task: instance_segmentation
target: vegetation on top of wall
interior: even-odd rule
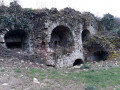
[[[28,16],[23,13],[23,10],[20,5],[18,5],[16,1],[11,3],[10,2],[10,7],[8,7],[4,6],[4,5],[0,7],[0,11],[2,12],[0,16],[0,22],[3,29],[6,28],[10,30],[18,30],[16,29],[21,30],[32,30],[33,28],[33,26]]]
[[[44,28],[44,23],[48,21],[47,20],[53,21],[54,22],[58,22],[59,19],[59,22],[63,22],[68,24],[71,28],[73,27],[77,27],[78,24],[83,23],[84,23],[83,20],[84,22],[83,17],[86,21],[86,23],[91,21],[93,22],[91,23],[94,23],[95,19],[94,15],[88,12],[83,14],[80,13],[82,12],[80,12],[68,7],[69,8],[65,8],[59,11],[55,8],[50,9],[44,8],[46,9],[30,9],[26,8],[24,9],[15,1],[13,2],[11,2],[9,7],[5,6],[4,5],[0,6],[0,13],[1,11],[0,18],[1,25],[2,27],[0,28],[4,29],[6,28],[11,30],[12,28],[12,30],[16,29],[25,30],[31,30],[35,29],[35,31],[38,27],[42,28],[39,30],[43,30]],[[73,30],[75,29],[70,29]]]
[[[83,21],[86,26],[89,26],[90,23],[92,27],[93,26],[95,29],[96,27],[97,21],[96,23],[97,20],[94,15],[89,12],[84,12],[83,14],[82,12],[82,17]]]
[[[114,19],[114,31],[120,38],[120,18],[116,17]]]

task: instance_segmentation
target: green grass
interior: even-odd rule
[[[94,86],[98,88],[104,88],[108,86],[113,86],[120,85],[120,67],[116,68],[110,68],[107,70],[96,70],[82,71],[78,73],[79,72],[67,72],[67,73],[64,71],[60,71],[56,69],[51,70],[53,71],[48,70],[34,69],[29,69],[27,72],[28,75],[34,77],[38,76],[38,79],[43,79],[47,78],[49,79],[53,79],[60,80],[58,79],[68,80],[66,79],[77,81],[75,82],[83,83],[87,85],[89,85],[89,84]]]
[[[5,72],[5,69],[1,69],[0,72]]]
[[[19,68],[15,68],[14,71],[18,73],[21,73],[21,69]]]
[[[115,89],[118,90],[120,90],[120,88]]]

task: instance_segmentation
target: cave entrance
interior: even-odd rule
[[[108,55],[108,52],[104,51],[97,51],[95,52],[87,58],[87,61],[97,61],[98,62],[103,60],[103,61],[107,59]]]
[[[73,37],[72,33],[68,27],[61,25],[59,26],[57,26],[57,27],[53,29],[51,36],[50,45],[51,48],[64,47],[69,47],[74,45]]]
[[[87,40],[90,36],[90,34],[89,30],[86,30],[86,29],[82,31],[82,40],[83,42]]]
[[[27,37],[27,33],[25,31],[21,30],[12,30],[8,32],[7,32],[4,37],[5,43],[7,47],[8,48],[13,49],[17,49],[15,48],[19,49],[23,49],[25,45]]]
[[[80,66],[78,65],[83,64],[83,60],[79,59],[76,59],[74,63],[73,62],[73,66]]]

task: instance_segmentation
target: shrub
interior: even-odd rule
[[[112,30],[114,27],[114,16],[110,14],[105,14],[103,18],[102,17],[102,22],[104,25],[107,31],[108,30]]]

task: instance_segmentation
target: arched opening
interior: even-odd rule
[[[103,61],[107,59],[108,55],[108,52],[104,51],[97,51],[95,52],[88,57],[87,56],[87,61],[97,61],[98,62],[103,60]]]
[[[74,63],[73,62],[73,66],[80,66],[78,65],[83,64],[83,60],[79,59],[76,59]]]
[[[57,27],[53,29],[51,36],[50,45],[51,48],[64,47],[69,47],[74,45],[73,37],[72,33],[68,27],[61,25],[59,26],[57,26]]]
[[[86,30],[86,29],[82,31],[82,42],[86,41],[90,36],[90,34],[89,30]]]
[[[22,30],[12,30],[8,32],[7,32],[4,37],[5,43],[7,48],[13,49],[18,48],[19,49],[23,49],[26,43],[27,35],[28,34],[24,31]]]

